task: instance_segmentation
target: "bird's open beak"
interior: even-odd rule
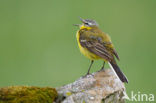
[[[73,24],[73,26],[78,26],[78,27],[82,24]]]
[[[73,24],[73,26],[76,26],[81,27],[81,24]],[[79,17],[82,22],[85,23],[85,19],[83,19],[80,17]]]
[[[85,20],[80,17],[79,17],[82,22],[85,23]]]

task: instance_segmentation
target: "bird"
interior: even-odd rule
[[[84,19],[80,18],[80,22],[81,20],[82,24],[76,24],[74,25],[79,27],[79,29],[76,34],[77,41],[78,45],[79,48],[81,53],[85,56],[90,59],[91,62],[89,66],[88,71],[86,74],[86,75],[90,74],[90,70],[95,59],[96,60],[103,60],[103,64],[101,69],[99,70],[104,70],[105,61],[106,63],[107,61],[110,67],[118,78],[124,83],[128,83],[128,79],[127,78],[123,73],[117,64],[116,59],[119,60],[121,60],[120,59],[117,52],[116,51],[109,35],[101,30],[99,27],[98,23],[94,20],[90,19]]]

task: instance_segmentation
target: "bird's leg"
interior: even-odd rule
[[[92,60],[91,59],[91,63],[88,70],[87,74],[84,76],[87,76],[90,72],[90,70],[94,61]]]
[[[100,71],[104,70],[105,61],[104,60],[102,68],[101,67]]]

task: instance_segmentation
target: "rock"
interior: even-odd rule
[[[81,77],[77,80],[74,82],[61,87],[57,88],[58,96],[56,103],[103,103],[124,103],[125,99],[128,99],[128,97],[126,93],[124,83],[123,84],[120,80],[114,73],[111,69],[107,69],[107,70],[100,71],[86,76],[87,77]]]

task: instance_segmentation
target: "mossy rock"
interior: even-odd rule
[[[44,88],[36,87],[20,86],[14,86],[10,87],[2,88],[0,90],[0,103],[53,103],[54,100],[57,96],[57,90],[56,92],[55,88],[46,87]]]

